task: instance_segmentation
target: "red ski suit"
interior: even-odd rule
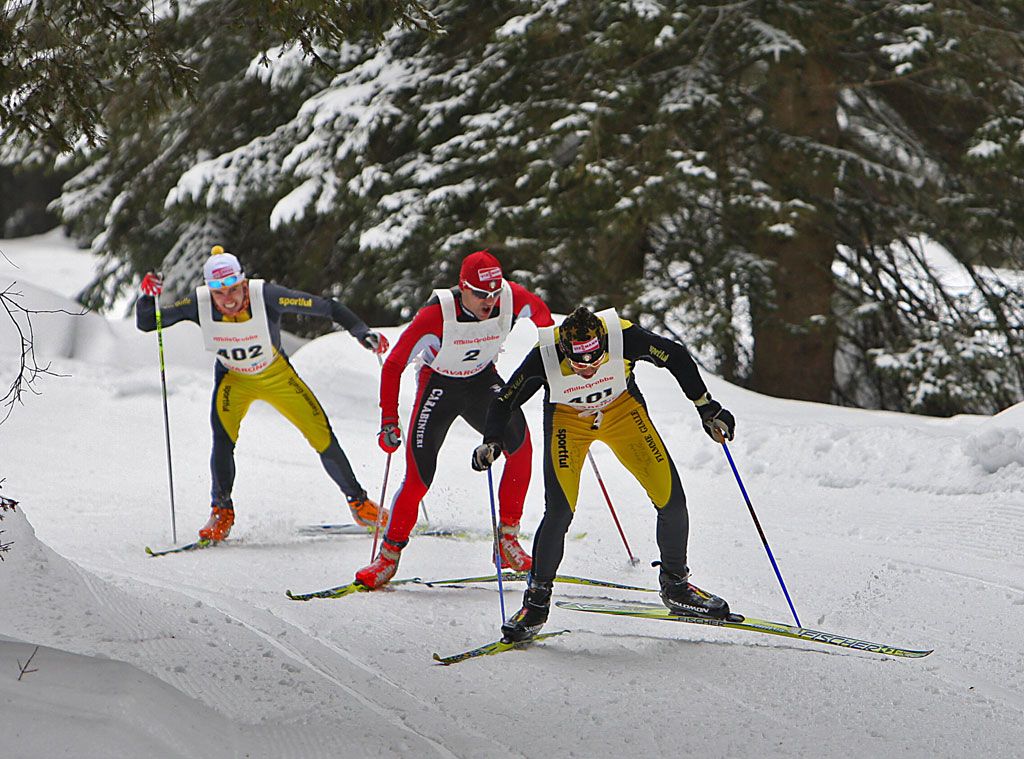
[[[406,473],[404,481],[393,502],[386,537],[392,543],[404,545],[416,523],[419,505],[434,477],[439,449],[454,419],[460,416],[482,434],[490,401],[504,383],[492,362],[475,374],[465,377],[444,376],[429,366],[441,347],[444,323],[441,305],[435,296],[420,310],[392,348],[382,368],[380,391],[382,425],[398,422],[398,400],[402,372],[410,361],[418,357],[425,363],[418,372],[416,399],[406,431]],[[503,524],[518,525],[530,479],[532,448],[524,417],[520,411],[507,428],[503,444],[506,460],[499,488],[500,519]],[[540,297],[511,281],[513,319],[529,318],[538,326],[553,326],[550,310]],[[478,322],[477,318],[462,306],[459,288],[452,288],[459,323]],[[500,302],[488,319],[496,319],[508,304]]]

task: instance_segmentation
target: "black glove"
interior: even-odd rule
[[[702,421],[705,432],[717,443],[722,443],[734,440],[735,424],[735,419],[732,413],[722,407],[720,403],[712,399],[709,393],[706,394],[696,402],[696,407]]]
[[[476,471],[483,471],[490,468],[490,467],[502,452],[501,444],[494,442],[489,443],[483,443],[475,448],[472,458],[472,468]]]

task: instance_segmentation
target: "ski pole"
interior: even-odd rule
[[[494,557],[499,594],[501,617],[504,626],[506,619],[503,590],[503,580],[501,568],[501,561],[499,543],[500,538],[497,520],[494,491],[492,469],[488,466],[488,482],[490,501],[492,527],[494,539]]]
[[[154,296],[159,356],[165,436],[165,441],[167,461],[172,527],[172,540],[176,545],[176,526],[174,493],[172,459],[170,437],[164,350],[162,335],[162,316],[158,294]]]
[[[628,554],[631,566],[636,566],[641,562],[632,554],[623,530],[615,512],[609,495],[591,452],[588,450],[587,456],[597,478],[600,487],[603,493],[615,524],[621,537]]]
[[[392,458],[392,452],[388,452],[386,463],[380,499],[378,503],[378,511],[375,523],[373,546],[370,558],[372,562],[376,557],[378,541],[381,527],[381,522],[384,506],[384,502],[389,475],[390,466]]]
[[[420,505],[424,519],[427,524],[430,522],[424,500],[421,498]],[[384,360],[382,355],[378,353],[377,357],[380,369],[383,369]],[[400,419],[398,425],[400,433],[404,436],[404,432]]]
[[[766,537],[757,517],[750,499],[744,486],[727,445],[724,441],[722,446],[745,501],[758,533],[766,551],[792,613],[797,626],[802,627],[793,603]]]

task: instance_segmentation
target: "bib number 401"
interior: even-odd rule
[[[597,391],[584,396],[573,397],[569,402],[572,404],[593,404],[611,396],[612,392],[612,388],[606,388],[602,391]]]
[[[229,349],[223,348],[217,351],[217,355],[229,360],[240,361],[260,357],[263,353],[262,346],[258,345],[244,347],[237,347]]]

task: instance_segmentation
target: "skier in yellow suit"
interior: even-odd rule
[[[522,608],[501,627],[505,639],[519,641],[533,637],[547,620],[553,581],[564,553],[564,539],[576,509],[581,471],[592,442],[603,441],[644,488],[657,511],[657,540],[661,556],[660,584],[662,600],[674,613],[721,618],[729,614],[727,602],[690,584],[687,562],[688,518],[685,495],[674,463],[651,419],[632,372],[633,362],[644,360],[669,370],[698,411],[704,429],[717,443],[734,437],[735,417],[710,396],[696,364],[684,346],[619,318],[613,308],[595,314],[582,306],[569,315],[558,328],[539,328],[539,341],[490,404],[482,443],[473,453],[473,468],[486,469],[500,456],[502,433],[511,415],[543,385],[546,389],[544,409],[544,450],[545,514],[534,539],[532,569]]]
[[[281,316],[288,313],[328,317],[349,331],[366,348],[379,355],[387,351],[389,343],[340,302],[255,279],[247,279],[237,258],[217,245],[204,265],[205,285],[168,308],[160,309],[163,327],[183,321],[193,321],[201,326],[206,349],[216,354],[215,375],[210,421],[213,430],[211,508],[211,518],[199,532],[201,538],[217,541],[226,539],[234,522],[234,506],[231,496],[235,475],[234,450],[242,420],[254,400],[266,401],[299,429],[320,457],[323,467],[345,495],[355,521],[371,527],[378,519],[378,508],[359,483],[319,401],[295,371],[281,346]],[[149,332],[156,329],[155,300],[163,288],[159,277],[150,272],[144,277],[136,311],[138,329]]]

